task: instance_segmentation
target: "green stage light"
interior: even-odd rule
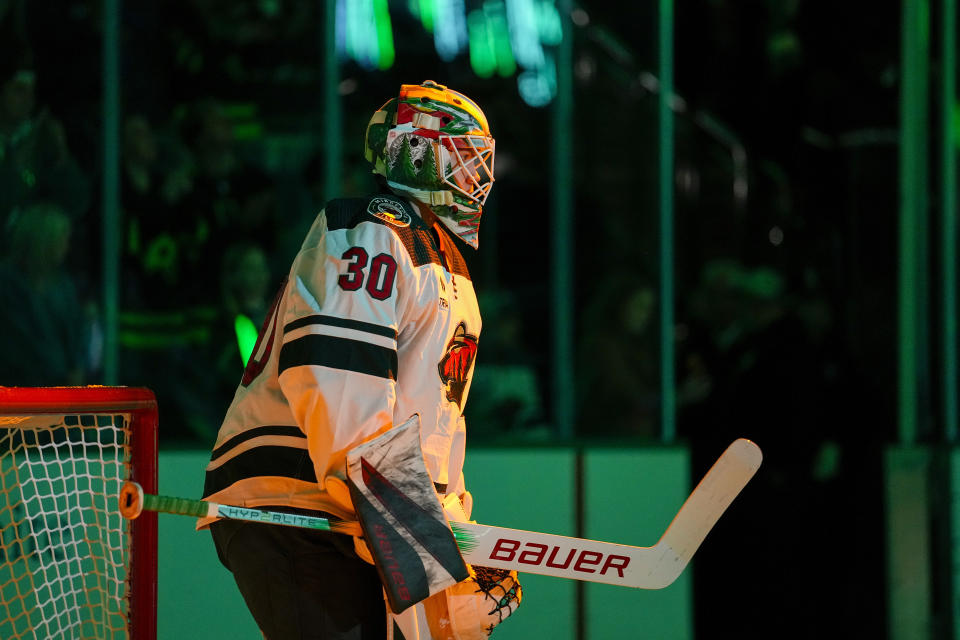
[[[526,69],[540,67],[543,63],[543,52],[538,31],[538,11],[534,0],[506,0],[506,11],[509,22],[509,32],[511,45],[517,62]]]
[[[243,314],[238,314],[235,318],[234,325],[239,351],[244,368],[246,366],[255,346],[258,334],[257,328],[249,317]]]
[[[409,6],[411,13],[419,18],[427,32],[433,33],[435,26],[435,16],[437,12],[436,4],[443,2],[443,0],[409,0]]]
[[[347,55],[365,68],[371,68],[373,60],[377,59],[377,41],[375,33],[371,33],[370,26],[374,21],[371,0],[340,0],[342,8],[342,14],[346,30],[345,47]]]
[[[389,13],[387,0],[374,0],[374,6],[375,25],[376,33],[376,38],[378,46],[378,53],[377,66],[382,70],[388,69],[394,64],[395,54],[391,22]]]
[[[560,14],[552,0],[541,0],[537,5],[537,23],[540,40],[543,45],[550,46],[558,46],[562,42],[563,36],[563,29]]]
[[[488,78],[493,75],[497,65],[496,56],[486,16],[479,10],[473,10],[468,16],[468,25],[470,60],[471,66],[476,74],[482,78]]]
[[[446,62],[450,62],[461,52],[468,41],[464,0],[435,0],[434,9],[434,44],[439,57]]]
[[[348,56],[366,69],[388,69],[393,65],[395,57],[392,29],[387,0],[338,0],[337,17],[345,23],[343,29],[345,33],[345,51]]]
[[[556,95],[557,85],[556,65],[551,55],[548,52],[545,56],[545,64],[539,68],[524,71],[517,78],[518,90],[522,99],[532,107],[542,107],[548,105]]]
[[[510,26],[507,19],[506,10],[503,2],[498,0],[491,2],[487,2],[484,6],[484,13],[488,22],[488,32],[491,37],[496,63],[496,71],[502,77],[512,76],[516,71],[516,63],[510,41]]]

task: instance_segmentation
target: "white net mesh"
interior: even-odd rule
[[[0,415],[0,623],[0,638],[6,640],[63,638],[73,640],[127,638],[128,630],[127,578],[130,552],[130,533],[127,521],[119,515],[117,497],[122,483],[130,474],[130,421],[126,414],[84,414],[78,415],[15,417]]]

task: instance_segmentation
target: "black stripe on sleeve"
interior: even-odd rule
[[[278,375],[292,367],[308,365],[322,366],[371,375],[396,381],[398,358],[396,350],[360,341],[324,335],[309,334],[284,344],[280,353],[278,367]]]
[[[313,483],[317,482],[316,472],[306,450],[297,448],[280,446],[264,446],[251,449],[236,456],[215,469],[206,472],[204,496],[210,496],[229,487],[238,481],[258,477],[269,476],[290,478]]]
[[[211,454],[211,461],[215,460],[230,450],[242,443],[257,437],[264,436],[282,436],[295,437],[306,439],[306,435],[296,426],[261,426],[240,433],[232,437],[222,445],[213,450]]]
[[[325,325],[356,330],[386,337],[395,340],[397,339],[397,331],[392,328],[361,321],[324,315],[311,315],[293,321],[287,324],[284,328],[284,333],[306,326],[313,325]]]

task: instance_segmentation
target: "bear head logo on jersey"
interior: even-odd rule
[[[477,338],[467,333],[465,325],[462,321],[457,327],[452,338],[447,346],[445,354],[438,364],[439,375],[445,386],[447,400],[455,403],[462,408],[462,397],[468,381],[467,377],[476,356],[478,345]]]

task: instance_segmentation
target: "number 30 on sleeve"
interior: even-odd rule
[[[365,285],[365,289],[370,296],[377,300],[384,300],[390,297],[393,293],[397,267],[396,261],[390,254],[380,253],[370,260],[367,251],[361,247],[355,246],[346,250],[340,258],[347,261],[347,272],[340,275],[338,279],[338,285],[345,291],[356,291]],[[365,271],[369,262],[369,272]]]

